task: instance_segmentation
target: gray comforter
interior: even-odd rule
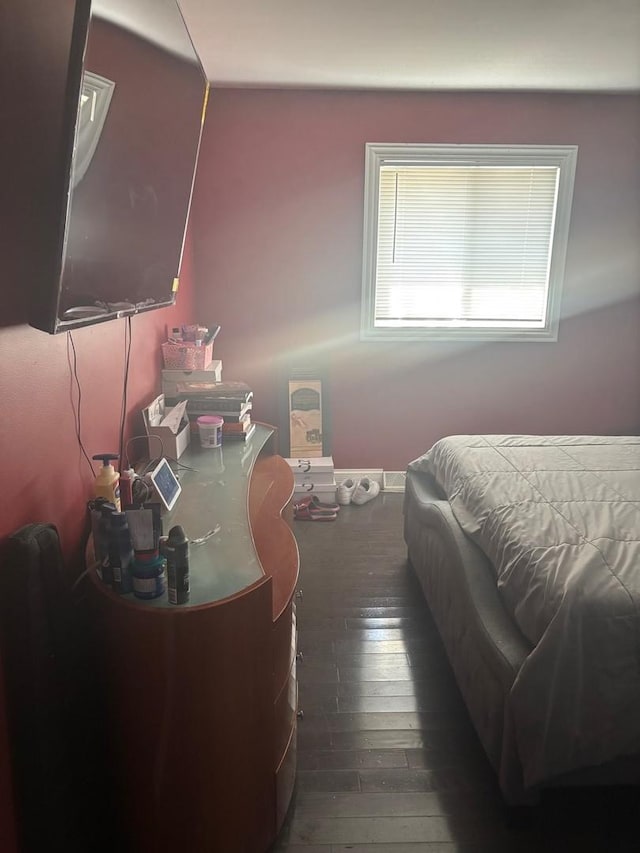
[[[623,755],[640,753],[640,437],[536,436],[485,436],[454,436],[442,440],[409,467],[430,473],[442,488],[461,527],[485,552],[495,569],[498,588],[509,611],[534,647],[513,684],[510,702],[526,786],[534,785],[566,772],[601,763]]]

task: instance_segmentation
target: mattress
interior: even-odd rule
[[[492,563],[498,589],[508,611],[532,646],[512,686],[509,699],[525,784],[528,788],[561,774],[640,752],[640,437],[546,436],[452,436],[437,442],[429,452],[410,464],[409,469],[430,473],[443,491],[462,530],[479,546]]]

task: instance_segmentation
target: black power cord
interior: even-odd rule
[[[127,400],[130,362],[132,339],[132,331],[131,316],[126,317],[125,334],[125,359],[123,385],[123,391],[119,437],[119,453],[120,467],[122,468],[124,464],[124,456],[125,452],[124,439],[127,411]]]
[[[78,375],[77,358],[77,354],[71,331],[67,331],[67,358],[71,370],[72,380],[70,391],[72,412],[73,412],[76,437],[80,449],[89,466],[92,476],[95,476],[94,468],[91,460],[85,448],[82,440],[81,415],[82,391]],[[76,399],[73,394],[74,388],[75,381]]]

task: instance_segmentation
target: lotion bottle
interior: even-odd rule
[[[135,479],[135,470],[132,468],[128,468],[122,471],[119,484],[120,488],[120,496],[122,507],[127,507],[133,505],[133,483]]]
[[[105,453],[92,455],[94,460],[101,460],[103,464],[99,471],[94,484],[94,492],[96,497],[103,497],[109,502],[114,504],[119,513],[121,510],[121,506],[119,484],[119,474],[111,463],[111,460],[118,459],[118,454]]]

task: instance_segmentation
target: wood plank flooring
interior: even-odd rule
[[[493,773],[472,728],[426,604],[408,563],[402,535],[402,494],[384,494],[363,507],[344,507],[334,523],[293,522],[301,553],[301,575],[297,614],[299,634],[299,705],[305,714],[298,727],[298,774],[294,802],[273,853],[487,853],[543,851],[547,853],[640,853],[640,835],[636,829],[636,791],[551,792],[516,825],[502,803]]]

